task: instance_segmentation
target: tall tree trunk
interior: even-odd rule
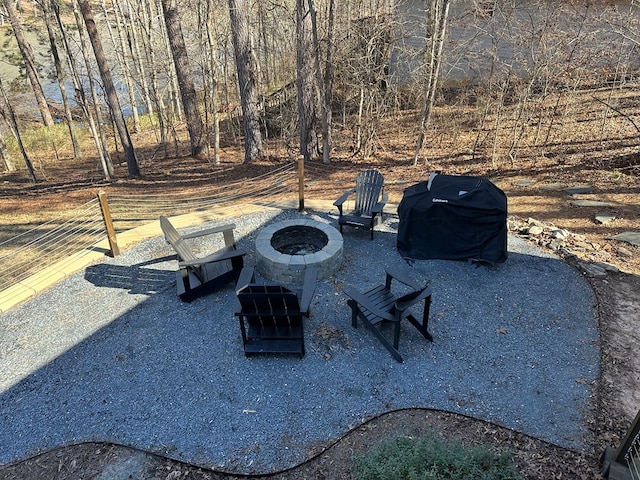
[[[265,7],[272,8],[270,5],[266,5],[266,2],[257,2],[258,16],[258,25],[259,33],[262,44],[260,50],[262,53],[260,61],[261,69],[261,83],[269,88],[272,84],[273,78],[273,72],[270,71],[269,58],[268,58],[270,50],[268,41],[267,30],[267,12]]]
[[[90,131],[96,146],[106,180],[110,180],[113,175],[113,166],[108,153],[101,140],[95,118],[87,102],[84,90],[81,84],[79,77],[76,60],[74,54],[70,48],[65,28],[62,22],[59,10],[60,6],[55,0],[51,0],[51,5],[53,16],[56,22],[64,50],[66,52],[67,58],[75,93],[75,100],[82,110],[85,118],[88,122]],[[76,22],[80,21],[81,26],[81,19],[76,18]],[[74,12],[77,10],[74,5]]]
[[[0,157],[4,166],[5,170],[9,172],[15,172],[16,168],[8,152],[4,139],[0,135]]]
[[[54,122],[47,104],[46,99],[35,64],[31,47],[24,35],[22,23],[15,8],[13,0],[3,0],[18,46],[25,64],[26,71],[36,99],[44,124],[48,127],[54,127]]]
[[[2,81],[0,76],[0,96],[1,100],[0,105],[0,114],[5,118],[17,142],[25,163],[29,175],[33,183],[37,183],[37,178],[31,161],[24,146],[19,130],[17,120],[13,109],[6,94]]]
[[[74,123],[68,98],[64,77],[65,76],[57,45],[58,45],[58,40],[52,24],[53,16],[47,0],[44,0],[41,5],[43,12],[49,40],[56,73],[56,77],[62,100],[67,124],[72,145],[74,158],[79,158],[81,153],[79,143],[73,125]]]
[[[127,28],[127,34],[130,39],[131,56],[138,60],[133,62],[136,74],[139,79],[148,116],[152,123],[154,110],[147,81],[148,77],[146,71],[145,64],[143,61],[142,51],[140,46],[139,31],[140,26],[143,25],[143,18],[140,17],[140,12],[144,14],[145,10],[141,7],[134,15],[134,10],[130,0],[127,0],[127,14],[125,16],[129,21]]]
[[[118,57],[118,60],[121,66],[122,75],[127,89],[133,122],[133,129],[134,133],[139,133],[141,129],[133,78],[130,65],[127,59],[127,54],[131,50],[127,47],[126,34],[123,26],[125,22],[121,6],[121,2],[117,1],[113,3],[113,9],[118,40],[119,45],[114,44],[114,49]],[[105,18],[106,20],[107,10],[105,7]]]
[[[332,144],[332,116],[333,90],[333,84],[335,71],[334,60],[335,48],[334,41],[335,19],[336,14],[335,9],[335,0],[330,0],[328,25],[327,34],[327,50],[325,62],[324,77],[325,82],[324,87],[325,94],[323,108],[323,120],[326,125],[323,125],[323,163],[330,163]]]
[[[174,65],[174,67],[165,72],[168,78],[167,83],[169,90],[170,104],[173,108],[174,118],[181,122],[183,119],[183,115],[181,103],[178,98],[179,87],[178,85]],[[160,37],[164,43],[165,53],[168,57],[172,57],[171,46],[169,42],[169,35],[167,32],[166,22],[161,22],[160,27],[161,33]],[[161,4],[162,0],[156,0],[155,7],[158,12],[163,12],[163,7]]]
[[[187,129],[189,134],[191,146],[191,155],[197,158],[203,158],[206,153],[206,139],[204,132],[202,120],[198,106],[194,80],[181,27],[180,17],[175,0],[162,0],[162,5],[166,28],[174,64],[184,112],[186,117]]]
[[[138,177],[140,173],[135,153],[129,134],[111,74],[93,16],[89,2],[89,0],[78,0],[79,5],[93,49],[105,92],[108,104],[119,135],[127,163],[129,175],[133,177]]]
[[[220,133],[219,120],[217,69],[216,60],[216,43],[213,34],[213,21],[214,17],[211,10],[211,2],[207,2],[206,7],[206,26],[205,24],[208,50],[208,60],[210,72],[210,107],[211,123],[213,142],[213,157],[212,162],[215,166],[219,164]],[[206,58],[202,61],[207,62]]]
[[[428,22],[428,35],[426,75],[426,84],[425,93],[417,144],[414,156],[414,165],[417,165],[419,155],[424,143],[425,133],[430,121],[431,114],[435,98],[443,48],[450,4],[450,0],[432,0]]]
[[[296,0],[296,59],[297,77],[298,105],[300,148],[300,154],[303,155],[305,161],[310,161],[317,152],[316,115],[316,104],[314,68],[314,62],[308,60],[314,57],[313,50],[312,25],[307,0]]]
[[[329,7],[329,14],[327,32],[327,43],[324,76],[321,67],[321,52],[320,43],[318,38],[317,15],[313,0],[308,0],[311,16],[313,28],[313,36],[315,56],[314,55],[318,89],[320,94],[323,148],[322,146],[323,163],[327,164],[330,163],[332,144],[332,132],[331,128],[332,116],[331,106],[333,94],[333,82],[334,74],[333,57],[334,49],[333,40],[335,13],[335,0],[330,0]]]
[[[78,30],[78,35],[82,54],[87,74],[87,80],[92,98],[91,106],[87,100],[77,67],[74,55],[69,45],[59,12],[59,7],[55,0],[53,0],[52,5],[56,12],[57,21],[64,40],[70,67],[73,74],[73,78],[76,96],[83,108],[85,115],[89,122],[90,129],[94,139],[106,180],[110,180],[114,175],[114,170],[112,161],[109,152],[103,125],[101,112],[92,71],[92,63],[89,57],[89,49],[87,44],[82,15],[80,14],[76,0],[72,0],[72,8]]]
[[[260,128],[260,116],[259,116],[255,60],[252,54],[249,27],[249,16],[250,12],[248,0],[229,0],[229,8],[235,55],[243,117],[245,153],[245,163],[249,163],[263,156],[262,138]]]
[[[153,11],[154,2],[146,1],[138,5],[137,9],[138,13],[141,17],[140,26],[145,29],[141,39],[144,48],[146,61],[149,66],[149,78],[150,86],[149,93],[154,104],[158,119],[160,135],[160,140],[166,159],[168,155],[167,144],[168,146],[168,139],[167,135],[168,131],[166,106],[161,93],[158,80],[158,73],[156,57],[156,51],[154,47],[153,20],[156,16]]]

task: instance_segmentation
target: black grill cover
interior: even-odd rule
[[[397,242],[397,249],[403,257],[415,259],[434,259],[469,260],[496,263],[501,263],[507,260],[507,200],[504,192],[488,180],[478,177],[442,175],[432,174],[428,181],[421,182],[406,189],[398,209],[399,219]]]

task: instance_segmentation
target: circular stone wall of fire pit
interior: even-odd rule
[[[262,276],[277,283],[290,284],[303,284],[306,268],[315,266],[318,270],[318,280],[326,279],[336,272],[340,266],[343,254],[343,238],[339,231],[327,224],[314,220],[303,219],[282,221],[265,227],[258,235],[256,242],[257,269]]]

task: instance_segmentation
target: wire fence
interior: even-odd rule
[[[266,206],[293,199],[292,194],[297,191],[296,162],[289,162],[263,175],[240,181],[212,185],[201,191],[199,196],[180,194],[165,194],[133,195],[115,194],[108,197],[109,210],[116,232],[120,233],[149,223],[158,219],[160,215],[171,216],[209,209],[217,205],[221,206],[241,203],[258,202]],[[35,227],[0,242],[0,292],[59,262],[73,262],[76,258],[93,250],[95,244],[107,238],[102,210],[98,197],[71,211],[63,218],[52,219]]]
[[[300,175],[301,171],[299,162],[291,161],[283,164],[263,174],[251,178],[227,182],[213,181],[210,186],[200,188],[197,195],[183,193],[159,194],[109,194],[107,198],[109,214],[115,235],[158,220],[159,216],[173,216],[200,211],[205,211],[217,206],[231,207],[244,203],[253,203],[265,206],[278,206],[296,199],[304,201],[304,195],[312,199],[332,199],[337,188],[345,187],[332,178],[349,178],[354,165],[333,163],[329,165],[318,162],[304,163],[304,185],[301,190]],[[96,250],[95,245],[109,238],[100,199],[96,197],[60,218],[53,219],[4,240],[0,236],[0,291],[9,294],[7,289],[22,282],[36,273],[40,275],[54,264],[62,269],[80,257]],[[389,192],[401,192],[403,184],[384,184]],[[357,168],[375,168],[375,165],[367,165],[361,162]]]
[[[70,211],[67,218],[53,219],[34,228],[21,233],[0,243],[0,287],[0,291],[22,281],[43,268],[75,255],[86,250],[104,237],[104,224],[98,200],[94,199],[74,210]]]
[[[192,212],[206,210],[218,205],[231,205],[246,202],[260,202],[265,205],[272,204],[277,204],[283,200],[291,198],[291,194],[297,189],[296,165],[293,161],[264,174],[250,179],[220,184],[212,185],[198,196],[179,194],[151,195],[125,195],[121,194],[109,196],[109,207],[116,231],[121,232],[157,220],[160,215],[171,216]]]

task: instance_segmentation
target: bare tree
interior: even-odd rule
[[[436,94],[441,62],[443,45],[446,33],[446,29],[449,12],[450,0],[432,0],[429,13],[427,32],[426,61],[426,80],[424,100],[421,114],[417,145],[414,156],[414,165],[417,165],[419,154],[424,142],[425,132],[429,124]]]
[[[74,158],[80,157],[80,146],[73,125],[74,123],[65,83],[65,74],[60,57],[58,46],[59,42],[54,27],[55,24],[49,4],[49,0],[44,0],[40,5],[43,11],[49,42],[51,53],[55,67],[56,77],[63,104],[67,126],[72,144]]]
[[[206,2],[203,14],[204,17],[200,23],[204,25],[198,29],[203,36],[201,41],[203,53],[202,56],[202,67],[204,75],[205,94],[204,97],[206,116],[207,132],[210,127],[212,132],[213,152],[213,157],[209,160],[215,165],[219,165],[220,135],[218,89],[218,70],[216,56],[217,43],[214,30],[215,16],[213,14],[211,2]]]
[[[331,107],[333,95],[334,66],[333,59],[335,48],[333,40],[335,19],[335,0],[330,0],[329,7],[326,47],[326,55],[324,73],[321,67],[321,53],[320,42],[318,37],[317,14],[313,0],[308,0],[313,28],[313,34],[315,57],[314,55],[318,87],[320,95],[323,147],[322,145],[323,163],[327,164],[330,163],[332,144],[332,111]]]
[[[164,72],[167,76],[167,83],[170,99],[170,103],[173,109],[171,113],[176,117],[178,121],[183,121],[183,115],[182,106],[178,97],[180,96],[175,67],[170,67],[168,65]],[[169,40],[169,35],[167,32],[166,20],[165,22],[159,22],[157,35],[159,40],[163,43],[165,52],[163,54],[168,58],[172,58],[171,47]],[[162,0],[155,0],[155,2],[147,2],[156,4],[156,9],[162,17],[163,13]]]
[[[133,177],[138,177],[140,173],[135,153],[126,124],[106,57],[88,0],[78,0],[78,4],[94,51],[95,57],[103,84],[108,104],[120,138],[123,147],[128,168],[129,175]]]
[[[240,93],[243,117],[245,153],[245,163],[249,163],[263,156],[262,138],[260,128],[260,116],[258,106],[258,98],[255,60],[252,53],[249,25],[250,4],[248,0],[229,0],[230,19],[232,27],[236,66]]]
[[[16,168],[10,156],[5,143],[4,139],[0,135],[0,157],[4,166],[5,170],[9,172],[15,172]]]
[[[175,0],[162,0],[162,6],[168,38],[174,63],[178,84],[182,100],[182,104],[186,118],[187,126],[191,144],[191,155],[198,158],[203,157],[206,153],[206,139],[200,114],[197,103],[197,99],[193,75],[187,52],[182,30],[178,8]]]
[[[377,147],[377,134],[380,121],[387,116],[395,87],[388,79],[393,37],[398,28],[393,6],[389,2],[377,0],[358,5],[355,9],[351,6],[347,6],[347,12],[343,10],[338,18],[341,22],[341,37],[335,42],[337,50],[333,68],[338,70],[336,77],[337,86],[335,90],[342,96],[345,112],[355,112],[354,119],[351,123],[353,127],[353,153],[367,157],[372,154]]]
[[[80,78],[78,65],[62,20],[59,3],[54,0],[51,3],[67,56],[72,79],[76,95],[76,100],[81,107],[88,122],[90,131],[94,140],[106,180],[110,180],[114,175],[113,163],[109,154],[104,130],[101,119],[100,107],[91,68],[92,63],[89,58],[89,50],[86,40],[86,33],[83,27],[83,19],[77,7],[77,1],[72,1],[72,8],[77,27],[81,50],[87,72],[87,81],[93,101],[91,106],[87,100],[83,85]]]
[[[105,22],[117,61],[127,90],[133,123],[133,129],[134,133],[139,133],[141,128],[137,105],[136,93],[134,85],[132,69],[129,62],[127,61],[130,50],[127,45],[127,40],[124,25],[125,24],[124,17],[121,7],[121,2],[117,1],[113,3],[112,7],[113,15],[113,22],[109,18],[109,10],[106,5],[105,0],[102,0],[102,4]],[[114,35],[112,23],[115,24],[117,35]]]
[[[37,103],[44,123],[47,127],[53,127],[54,122],[49,109],[36,67],[31,47],[24,35],[22,22],[14,5],[14,0],[3,0],[18,46],[25,64],[26,71]]]
[[[139,63],[148,65],[148,88],[150,100],[155,108],[148,110],[156,112],[159,125],[160,141],[164,149],[164,155],[168,157],[168,132],[169,128],[165,102],[159,84],[159,72],[156,48],[153,41],[156,35],[154,28],[154,20],[157,16],[154,11],[155,2],[146,1],[140,2],[133,6],[131,10],[136,12],[138,19],[135,23],[141,30],[140,41],[144,55],[139,57],[145,61]],[[147,80],[146,74],[142,79],[143,81]],[[146,70],[140,69],[141,73]]]
[[[144,9],[137,10],[133,8],[131,0],[126,0],[126,10],[124,10],[123,15],[129,22],[125,25],[131,55],[136,60],[132,63],[135,70],[135,77],[138,78],[138,84],[142,92],[146,110],[151,120],[154,110],[147,81],[148,77],[145,62],[146,59],[142,52],[140,37],[140,31],[144,24],[143,19]]]
[[[312,19],[309,8],[308,0],[296,0],[296,36],[298,111],[298,119],[300,142],[300,154],[303,155],[305,161],[310,161],[318,152],[316,101],[316,85],[314,63],[308,60],[314,58],[313,45],[313,30]]]
[[[31,180],[34,184],[38,181],[32,163],[23,143],[20,133],[15,113],[6,93],[0,76],[0,113],[8,124],[17,142],[22,155]]]

